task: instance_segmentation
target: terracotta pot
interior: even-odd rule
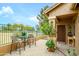
[[[56,50],[53,48],[47,48],[48,52],[54,52]]]

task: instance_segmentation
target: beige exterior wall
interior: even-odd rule
[[[56,17],[52,17],[54,18],[49,18],[49,23],[52,24],[54,29],[56,28],[56,22],[55,24]]]
[[[68,4],[64,3],[66,4],[62,4],[49,13],[49,17],[62,15],[67,14],[74,13],[75,11],[70,10],[72,5],[72,3],[66,3]]]
[[[0,48],[0,56],[3,55],[8,54],[6,53],[10,53],[11,49],[11,44],[6,45],[2,46]],[[16,50],[16,45],[15,42],[12,46],[12,51]],[[22,42],[20,47],[22,47],[23,49],[24,45]]]
[[[56,22],[55,24],[56,20],[56,16],[59,16],[68,14],[75,13],[75,11],[71,10],[72,4],[73,3],[66,3],[68,4],[65,3],[63,4],[61,4],[61,5],[57,7],[53,10],[50,12],[49,13],[49,22],[53,21],[53,25],[55,29],[56,27]],[[60,24],[66,24],[64,23],[66,22],[62,23]],[[58,23],[57,22],[57,24],[58,24]]]
[[[56,29],[56,33],[57,31],[57,27],[55,26],[59,25],[65,25],[66,29],[66,43],[68,39],[67,34],[68,28],[68,24],[70,24],[70,22],[72,22],[71,20],[69,23],[67,22],[58,22],[56,20],[57,19],[56,16],[60,16],[68,14],[74,13],[76,12],[71,10],[72,4],[71,2],[71,4],[69,3],[65,4],[61,4],[61,5],[57,7],[49,13],[49,19],[50,17],[49,21],[51,22],[51,19],[54,23],[53,26],[54,25]],[[57,33],[56,35],[57,38]],[[58,23],[56,23],[54,22],[56,22]],[[66,19],[65,18],[65,20],[66,20]],[[70,19],[69,18],[69,20],[70,20]]]
[[[79,55],[79,12],[75,23],[75,44],[76,42],[75,47],[77,55]]]
[[[74,13],[78,13],[77,19],[75,19],[75,22],[76,23],[71,23],[73,27],[74,25],[75,24],[75,46],[76,54],[79,55],[79,11],[73,10],[71,10],[72,4],[73,3],[68,3],[66,4],[62,4],[59,6],[58,6],[50,12],[49,13],[49,18],[55,17],[58,16],[70,14]],[[67,22],[59,22],[59,24],[56,20],[57,24],[56,22],[56,31],[57,29],[57,25],[65,25],[66,27],[66,39],[68,39],[67,35],[68,29],[68,24],[70,24],[70,22],[69,23]],[[55,21],[54,20],[54,22],[55,22]],[[57,36],[56,35],[56,37],[57,37]],[[66,41],[67,43],[67,40]]]

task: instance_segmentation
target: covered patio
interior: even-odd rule
[[[67,43],[65,44],[70,44],[69,40],[71,40],[69,39],[73,40],[73,43],[72,44],[74,48],[75,44],[75,21],[77,14],[78,13],[68,13],[70,14],[59,15],[61,16],[56,16],[56,25],[57,37],[57,41],[61,41]]]

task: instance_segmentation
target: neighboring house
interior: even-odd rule
[[[49,20],[50,23],[52,19],[54,23],[55,24],[53,24],[56,30],[56,35],[57,41],[65,42],[67,44],[70,36],[69,35],[73,35],[73,39],[75,39],[74,42],[75,42],[76,54],[79,55],[79,3],[58,3],[56,4],[44,11],[44,13],[48,16]],[[69,33],[70,33],[71,34],[69,34]]]

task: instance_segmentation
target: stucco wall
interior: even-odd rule
[[[49,22],[51,25],[52,23],[54,30],[56,26],[55,22],[56,18],[51,18],[50,20],[49,18]]]
[[[7,44],[9,45],[0,46],[0,55],[5,55],[6,53],[10,53],[11,49],[11,44]],[[12,51],[16,50],[16,44],[13,44],[12,47]],[[22,42],[20,47],[24,47],[24,44]]]
[[[53,16],[57,16],[67,14],[74,13],[76,11],[73,12],[71,9],[70,11],[72,4],[73,3],[66,3],[62,4],[49,13],[49,17]]]
[[[75,46],[76,50],[76,54],[79,55],[79,12],[75,23],[75,44],[76,42]]]
[[[78,11],[72,10],[71,11],[72,2],[71,4],[69,3],[65,4],[61,4],[61,5],[57,7],[49,13],[49,18],[50,18],[55,16],[56,18],[56,16],[69,14],[77,12]],[[75,44],[76,54],[79,55],[79,11],[78,14],[77,18],[75,22]],[[67,27],[68,26],[67,23],[56,23],[57,25],[55,26],[60,25],[66,25],[66,36],[67,34],[67,30],[68,32]],[[56,28],[57,30],[57,27]],[[67,40],[67,37],[66,38]]]

